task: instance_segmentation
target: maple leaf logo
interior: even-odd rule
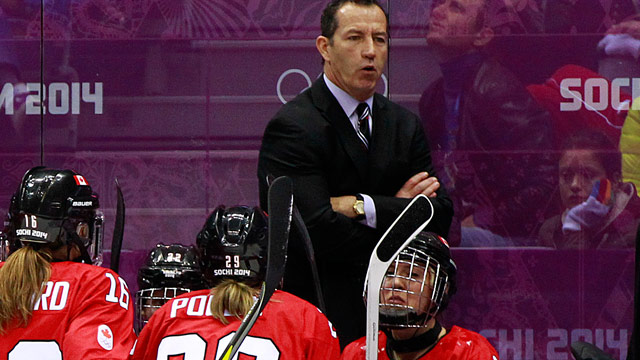
[[[101,331],[103,335],[104,336],[109,339],[112,336],[110,332],[106,329],[102,329]]]

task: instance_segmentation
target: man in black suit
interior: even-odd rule
[[[452,204],[433,173],[428,145],[418,116],[374,92],[385,66],[388,48],[388,22],[386,13],[375,0],[333,0],[324,10],[321,21],[322,35],[317,38],[316,45],[323,59],[324,74],[308,89],[282,107],[268,125],[264,134],[258,167],[261,206],[266,209],[267,189],[266,178],[269,173],[275,176],[287,175],[293,179],[295,199],[310,233],[315,250],[328,317],[336,327],[342,347],[365,334],[365,309],[362,298],[363,283],[371,251],[381,236],[413,197],[421,193],[430,196],[436,213],[427,229],[446,236],[452,216]],[[301,255],[294,253],[292,241],[284,283],[286,289],[313,302],[315,298],[307,291],[311,278],[304,273],[305,265],[299,263]]]

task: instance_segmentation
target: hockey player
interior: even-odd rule
[[[140,290],[136,292],[136,332],[139,334],[154,312],[171,299],[176,296],[195,290],[199,290],[207,288],[201,273],[199,256],[195,247],[176,244],[167,245],[157,244],[155,248],[151,250],[144,265],[138,270],[138,285]]]
[[[35,167],[26,173],[10,204],[7,236],[11,250],[6,262],[0,264],[0,360],[13,359],[126,359],[136,339],[133,329],[133,309],[126,283],[115,272],[98,266],[102,260],[103,216],[98,210],[98,197],[83,176],[70,170],[58,170],[41,167]]]
[[[383,281],[380,293],[380,326],[382,330],[379,335],[378,360],[415,360],[445,359],[454,360],[497,360],[498,356],[496,351],[485,338],[474,332],[455,326],[450,329],[443,328],[435,316],[446,308],[450,298],[456,292],[456,266],[450,255],[449,246],[443,238],[433,233],[423,232],[416,236],[391,264]],[[344,350],[341,360],[365,359],[366,351],[366,338],[364,337],[349,344]]]
[[[197,238],[197,247],[201,255],[203,274],[213,288],[209,290],[195,291],[177,297],[171,300],[155,313],[142,331],[134,350],[133,359],[164,359],[180,355],[190,359],[219,359],[240,324],[242,317],[248,312],[260,290],[260,284],[265,274],[268,237],[266,217],[259,208],[241,207],[225,208],[221,205],[209,216]],[[316,307],[286,292],[277,290],[273,295],[239,348],[240,358],[247,357],[261,360],[312,359],[323,360],[339,358],[339,344],[336,334],[328,320]]]

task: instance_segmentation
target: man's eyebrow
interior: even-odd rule
[[[352,33],[363,34],[366,32],[358,28],[354,27],[351,28],[347,29],[345,33],[349,34]]]

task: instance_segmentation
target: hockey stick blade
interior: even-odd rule
[[[221,360],[231,360],[236,353],[269,300],[282,278],[284,271],[291,220],[293,203],[292,182],[289,177],[278,177],[270,185],[268,193],[268,216],[269,226],[267,263],[265,276],[258,299],[245,316],[238,329],[222,354]]]
[[[120,256],[123,239],[125,222],[125,204],[123,194],[119,183],[116,177],[115,182],[117,194],[117,200],[115,220],[111,249],[110,269],[117,273],[119,269]]]
[[[384,234],[374,249],[370,259],[365,285],[367,298],[366,360],[378,360],[377,350],[378,346],[379,304],[379,294],[381,283],[390,264],[405,246],[420,232],[426,227],[433,217],[433,207],[429,199],[423,195],[418,195],[409,204]]]

